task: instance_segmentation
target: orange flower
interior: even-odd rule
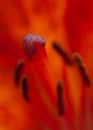
[[[24,1],[20,0],[1,0],[0,3],[0,130],[30,130],[28,129],[37,130],[60,130],[64,129],[73,130],[77,129],[82,130],[92,130],[93,128],[92,124],[93,116],[92,85],[92,57],[92,24],[92,9],[93,3],[91,0],[87,1],[83,1],[59,0],[28,0]],[[46,40],[46,45],[42,47],[41,45],[42,41],[41,37],[38,38],[38,35],[42,35]],[[29,39],[28,34],[31,33],[30,38],[30,42],[33,41],[34,45],[28,43]],[[73,55],[74,52],[78,52],[82,57],[83,61],[81,59],[76,53]],[[24,45],[25,39],[27,43],[25,47]],[[84,60],[86,66],[82,65]],[[89,74],[86,73],[87,69]],[[56,50],[59,54],[54,51]],[[33,37],[31,38],[32,33]],[[44,44],[45,42],[43,38]]]

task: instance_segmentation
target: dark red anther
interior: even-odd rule
[[[57,95],[58,109],[59,114],[61,117],[64,113],[64,109],[63,98],[63,85],[61,81],[60,80],[57,84]]]
[[[91,86],[91,82],[88,74],[85,66],[82,60],[80,55],[78,53],[74,53],[74,59],[77,64],[80,74],[86,86]]]
[[[15,84],[18,85],[19,85],[20,80],[23,67],[24,67],[24,61],[22,60],[21,59],[18,63],[18,64],[15,70]]]
[[[26,76],[24,76],[22,80],[22,94],[24,98],[26,101],[30,101],[29,94],[29,89],[28,91],[29,87],[28,84],[28,80]]]
[[[72,61],[66,51],[61,47],[60,46],[58,43],[54,42],[53,43],[53,48],[63,57],[65,62],[69,65],[72,65],[73,64]]]

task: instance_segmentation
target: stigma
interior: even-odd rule
[[[34,34],[30,34],[26,35],[23,39],[24,44],[23,42],[24,51],[26,55],[30,60],[34,54],[38,53],[38,51],[43,50],[40,48],[43,48],[45,46],[46,42],[44,38],[42,36]]]

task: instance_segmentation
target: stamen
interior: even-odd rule
[[[29,87],[28,84],[28,80],[26,76],[24,76],[22,80],[22,94],[26,101],[30,101],[30,99],[28,93],[29,92],[28,87]]]
[[[37,50],[37,48],[45,46],[46,42],[44,38],[39,35],[29,34],[28,35],[24,37],[23,42],[24,40],[24,49],[25,53],[29,59],[31,59],[34,53],[35,54]],[[38,47],[35,46],[38,45]]]
[[[22,70],[24,65],[24,61],[20,60],[18,63],[18,64],[15,71],[15,84],[18,85],[20,81]]]
[[[73,54],[74,58],[75,62],[76,61],[79,71],[84,82],[86,86],[91,86],[91,82],[88,74],[85,66],[82,60],[80,55],[78,53],[75,53]]]
[[[53,43],[53,48],[63,57],[65,62],[69,65],[72,65],[73,64],[69,56],[65,50],[61,47],[60,46],[58,43],[54,42]]]
[[[64,113],[64,109],[63,100],[63,87],[62,82],[59,81],[57,84],[57,94],[58,108],[59,114],[61,117]]]

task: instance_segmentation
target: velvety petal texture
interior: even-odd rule
[[[0,0],[0,130],[93,130],[93,87],[92,82],[93,78],[93,70],[92,66],[93,60],[92,58],[93,54],[93,16],[92,18],[93,10],[93,4],[92,0],[38,0]]]

